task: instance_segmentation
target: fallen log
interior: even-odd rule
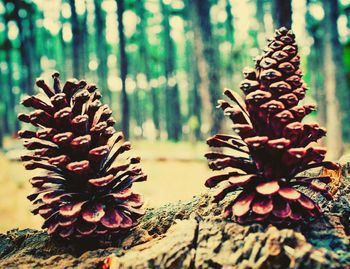
[[[222,218],[221,211],[233,197],[229,195],[224,202],[219,204],[213,203],[211,194],[204,194],[189,201],[170,204],[157,208],[149,209],[137,228],[119,238],[107,238],[102,241],[90,240],[66,242],[56,238],[48,236],[45,232],[28,229],[22,230],[12,230],[0,236],[0,268],[7,268],[121,268],[186,268],[190,269],[199,268],[237,268],[241,269],[256,268],[350,268],[350,229],[350,186],[349,179],[345,178],[333,201],[329,202],[325,208],[324,216],[309,223],[301,223],[294,227],[281,228],[270,225],[253,224],[243,226]]]

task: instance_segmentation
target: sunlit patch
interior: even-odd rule
[[[148,83],[146,75],[143,73],[138,73],[136,77],[137,85],[138,88],[143,89],[148,89]]]
[[[71,41],[73,36],[72,33],[72,29],[70,23],[65,23],[63,24],[62,33],[63,39],[65,42],[69,42]]]
[[[8,21],[8,38],[11,40],[13,40],[17,39],[17,38],[19,34],[19,30],[17,25],[14,21],[10,21],[9,23]]]
[[[90,70],[94,71],[97,70],[98,66],[98,62],[94,59],[92,60],[90,60],[89,65],[88,65]]]
[[[71,9],[68,3],[63,3],[61,7],[61,11],[63,18],[66,18],[67,19],[71,17]]]
[[[319,3],[311,3],[307,6],[309,6],[309,11],[311,16],[313,16],[316,20],[321,21],[324,17],[324,11],[321,4]]]
[[[121,91],[122,87],[122,80],[117,76],[109,75],[108,77],[107,84],[108,82],[108,86],[110,90],[110,91],[119,92]]]
[[[107,63],[108,67],[111,68],[116,67],[117,62],[117,58],[114,54],[110,54],[109,56],[108,54]]]
[[[132,93],[136,88],[136,84],[135,80],[130,77],[127,77],[126,80],[126,89],[128,93]]]

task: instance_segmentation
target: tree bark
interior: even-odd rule
[[[143,126],[148,116],[145,109],[147,96],[148,98],[149,96],[152,104],[152,118],[156,132],[156,137],[159,138],[159,124],[157,124],[157,115],[154,115],[155,110],[154,105],[156,108],[158,104],[153,103],[157,101],[157,97],[153,98],[153,95],[157,93],[152,89],[149,83],[150,73],[150,61],[148,53],[148,46],[146,28],[147,30],[147,18],[145,12],[145,0],[140,0],[136,6],[136,12],[140,19],[140,20],[137,26],[138,40],[139,48],[139,52],[138,56],[141,61],[134,61],[137,62],[136,70],[136,74],[141,73],[145,76],[146,84],[147,88],[141,89],[137,89],[134,94],[138,104],[136,103],[137,107],[135,110],[135,116],[137,124],[141,130],[140,137],[143,138],[144,134]]]
[[[14,82],[13,75],[12,49],[12,45],[11,41],[7,37],[9,32],[7,16],[6,15],[5,24],[5,30],[6,36],[5,45],[8,51],[5,55],[5,60],[7,68],[7,75],[6,84],[8,87],[5,96],[5,120],[4,124],[6,129],[8,133],[12,134],[16,132],[19,128],[18,127],[18,121],[15,117],[15,113],[14,109],[17,104],[16,101],[16,97],[13,93]]]
[[[0,104],[0,148],[3,148],[4,144],[3,144],[5,132],[5,126],[4,121],[6,117],[6,110],[5,97],[6,93],[3,91],[0,92],[0,97],[2,101]],[[5,80],[3,74],[0,74],[0,85],[5,85]],[[1,56],[0,58],[1,62],[3,60]]]
[[[105,25],[105,13],[101,7],[101,2],[98,0],[94,0],[95,13],[96,33],[96,47],[98,58],[98,66],[97,70],[98,78],[98,83],[105,97],[104,100],[111,106],[111,93],[108,87],[107,81],[108,79],[107,54]]]
[[[31,83],[31,85],[33,91],[34,84],[34,80],[41,72],[40,61],[37,60],[41,58],[40,57],[37,45],[37,34],[36,23],[38,18],[37,13],[38,12],[34,11],[28,16],[29,32],[29,38],[28,42],[29,42],[32,49],[31,52],[31,56],[32,68],[31,66],[32,73],[31,77],[27,80]]]
[[[20,86],[23,90],[29,94],[33,94],[33,89],[32,85],[28,81],[29,76],[32,76],[31,71],[32,73],[32,63],[30,58],[32,51],[31,45],[27,43],[28,41],[27,37],[29,28],[24,27],[23,19],[19,17],[19,12],[21,8],[27,12],[31,12],[27,9],[27,5],[20,6],[19,3],[14,2],[14,8],[11,14],[18,28],[19,32],[18,38],[20,42],[19,43],[20,61],[22,70],[20,78]]]
[[[164,43],[165,59],[165,72],[166,84],[165,89],[166,97],[166,127],[169,140],[177,141],[181,139],[182,133],[182,121],[180,107],[180,100],[177,80],[176,77],[176,56],[174,44],[170,34],[171,30],[169,21],[170,17],[169,5],[164,3],[163,0],[160,0],[161,5],[162,9],[163,19]]]
[[[81,30],[79,26],[78,16],[76,10],[75,4],[75,0],[69,0],[69,2],[71,10],[71,16],[72,38],[72,49],[73,53],[72,58],[72,64],[73,76],[78,79],[80,79],[82,75],[81,66],[82,68],[82,60],[80,57],[82,38]]]
[[[89,36],[87,27],[87,0],[84,0],[84,2],[85,8],[84,13],[81,17],[81,22],[79,23],[81,36],[81,43],[79,49],[81,60],[81,71],[80,71],[83,77],[87,76],[87,75],[90,70],[89,69],[89,62],[90,58],[89,51]]]
[[[256,18],[258,22],[258,27],[256,39],[257,41],[257,45],[259,48],[263,48],[265,46],[267,33],[266,34],[265,17],[265,12],[266,14],[265,8],[266,4],[264,0],[256,0]]]
[[[59,35],[60,45],[62,49],[62,55],[64,58],[61,62],[61,67],[60,65],[61,73],[62,77],[66,77],[66,78],[70,77],[74,77],[72,68],[73,66],[72,47],[64,40],[63,31],[63,24],[68,21],[68,20],[63,17],[61,13],[60,16],[60,21],[62,22],[62,26],[60,29]]]
[[[33,63],[35,59],[33,57],[34,53],[34,49],[30,40],[30,36],[31,30],[30,32],[29,23],[24,25],[24,20],[19,16],[20,8],[21,8],[17,3],[14,10],[15,20],[19,30],[20,48],[21,61],[23,69],[21,73],[21,87],[28,95],[32,95],[34,92],[33,86],[34,84],[34,72]],[[24,8],[27,13],[27,16],[31,16],[31,13],[34,11],[30,5],[24,4],[22,8]]]
[[[189,2],[194,13],[192,17],[194,26],[195,36],[195,50],[197,54],[198,62],[198,68],[200,76],[200,86],[199,86],[202,98],[203,110],[203,123],[206,123],[210,125],[208,133],[212,134],[220,133],[223,116],[216,108],[217,102],[220,98],[221,87],[220,84],[219,64],[218,49],[212,34],[212,28],[210,22],[210,9],[211,5],[209,0],[195,0]]]
[[[229,54],[224,58],[228,59],[226,61],[226,77],[228,78],[227,82],[228,84],[226,85],[233,85],[234,81],[233,79],[234,77],[234,59],[234,52],[233,50],[235,41],[234,37],[235,33],[233,25],[234,23],[234,18],[232,12],[232,8],[230,0],[226,0],[226,4],[225,9],[227,15],[226,26],[226,38],[230,45],[230,50]]]
[[[118,29],[119,39],[119,45],[120,67],[120,75],[122,82],[121,100],[122,114],[122,130],[126,139],[130,138],[129,137],[129,122],[130,118],[129,111],[129,102],[126,87],[126,79],[128,71],[128,64],[127,57],[125,49],[125,40],[123,20],[124,6],[124,0],[116,0],[117,2]]]
[[[326,97],[327,117],[327,145],[330,159],[335,159],[339,158],[343,150],[343,137],[349,137],[349,124],[350,120],[349,115],[349,95],[346,83],[346,79],[342,59],[342,48],[339,40],[339,36],[337,28],[337,22],[339,13],[337,0],[324,0],[323,5],[325,13],[324,24],[324,48],[325,52],[324,59],[325,63],[324,68],[324,76]]]
[[[249,269],[302,268],[306,269],[325,268],[332,269],[349,267],[350,261],[348,250],[350,246],[348,234],[350,221],[348,211],[350,198],[349,181],[344,181],[342,189],[339,189],[334,201],[327,202],[330,209],[326,211],[325,216],[307,223],[301,221],[292,227],[286,228],[256,224],[243,226],[222,218],[221,210],[235,198],[229,195],[222,204],[213,203],[211,194],[194,198],[190,201],[171,204],[158,208],[149,209],[144,217],[136,228],[115,238],[98,241],[97,239],[72,241],[64,241],[48,236],[46,232],[27,229],[23,230],[12,230],[0,236],[0,267],[5,268],[89,268],[122,269],[130,268],[147,269],[157,268],[172,269],[203,269],[228,268]]]
[[[309,34],[313,39],[313,43],[310,50],[310,54],[308,64],[308,71],[310,74],[311,85],[310,86],[314,89],[315,95],[314,95],[317,102],[317,115],[318,121],[321,126],[326,126],[326,113],[327,109],[326,102],[324,87],[324,79],[321,75],[324,71],[324,58],[323,60],[324,52],[324,48],[322,40],[324,32],[322,25],[322,23],[314,19],[310,13],[310,0],[307,0],[307,11],[305,16],[306,22],[307,30]]]
[[[272,6],[271,4],[272,10],[273,24],[276,29],[281,27],[285,27],[289,29],[291,29],[292,23],[292,11],[291,0],[272,0]]]
[[[186,120],[189,127],[190,131],[189,137],[191,141],[200,141],[202,138],[201,129],[202,123],[201,110],[202,108],[201,97],[199,93],[199,87],[200,77],[197,64],[198,60],[195,52],[193,38],[193,24],[191,20],[191,12],[190,8],[189,0],[185,0],[185,6],[183,16],[186,23],[185,25],[186,41],[185,52],[186,50],[186,62],[188,77],[188,103],[188,111]]]

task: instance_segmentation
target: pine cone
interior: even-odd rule
[[[68,80],[61,90],[58,72],[52,75],[54,82],[53,90],[42,80],[37,80],[36,84],[43,90],[46,95],[29,96],[21,102],[24,106],[36,109],[29,114],[21,114],[17,117],[23,122],[30,123],[40,129],[36,131],[23,130],[19,132],[19,136],[24,139],[24,146],[33,153],[21,157],[26,169],[31,170],[39,168],[45,171],[43,175],[33,177],[30,182],[36,191],[27,197],[33,204],[32,214],[40,214],[45,220],[42,228],[47,228],[48,234],[56,234],[63,238],[92,237],[124,231],[136,225],[138,220],[144,213],[141,196],[131,191],[132,184],[139,181],[143,181],[147,178],[137,166],[141,158],[125,158],[121,156],[124,152],[129,151],[131,147],[129,142],[123,142],[123,134],[114,130],[115,121],[111,116],[112,112],[107,105],[102,105],[100,101],[101,95],[95,85],[89,85],[84,81]]]
[[[244,78],[240,86],[246,98],[243,102],[237,94],[230,90],[226,90],[225,95],[235,103],[233,104],[220,99],[219,106],[233,123],[233,129],[238,135],[217,134],[206,141],[210,147],[224,148],[231,153],[211,152],[206,154],[211,169],[216,170],[227,169],[224,174],[213,176],[206,181],[205,185],[210,188],[220,185],[219,191],[214,200],[218,202],[229,193],[241,190],[239,194],[225,210],[225,216],[241,223],[254,222],[264,222],[289,223],[316,216],[321,213],[320,208],[313,200],[298,190],[298,186],[304,186],[319,192],[327,198],[332,198],[325,185],[332,179],[328,176],[310,177],[298,175],[299,173],[315,167],[323,166],[332,169],[336,168],[336,164],[323,161],[326,152],[325,148],[316,146],[314,142],[326,134],[326,130],[315,124],[301,124],[302,119],[316,108],[312,105],[298,105],[299,101],[304,98],[307,88],[301,77],[300,63],[294,34],[285,28],[276,29],[274,38],[269,41],[262,57],[257,58],[255,69],[245,69]]]

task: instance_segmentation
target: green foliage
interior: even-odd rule
[[[48,77],[53,70],[60,70],[63,77],[68,78],[79,72],[81,77],[96,84],[101,88],[105,101],[116,111],[114,116],[120,124],[123,115],[120,102],[120,94],[123,83],[120,78],[121,60],[119,54],[119,48],[116,0],[52,0],[48,1],[12,0],[1,0],[0,5],[0,79],[4,92],[0,95],[5,108],[1,115],[6,123],[5,134],[13,134],[18,127],[13,123],[15,115],[21,109],[16,105],[23,95],[35,92],[34,83],[35,78],[41,76]],[[195,25],[198,15],[195,11],[195,6],[201,1],[159,0],[123,0],[125,11],[123,15],[124,31],[126,39],[125,49],[128,66],[128,73],[125,83],[130,104],[130,123],[131,137],[151,139],[158,138],[166,139],[170,130],[180,123],[183,140],[190,140],[195,132],[198,139],[209,129],[207,119],[213,117],[208,106],[215,107],[214,97],[210,101],[205,93],[208,89],[202,82],[206,75],[210,82],[212,77],[203,71],[203,60],[198,51],[198,30]],[[238,84],[241,79],[240,70],[250,62],[273,29],[271,20],[273,11],[272,1],[235,1],[231,0],[211,1],[207,0],[210,7],[209,23],[213,37],[212,46],[218,54],[217,66],[208,65],[216,70],[220,78],[216,86],[218,92],[224,87],[231,87]],[[299,37],[298,42],[301,48],[302,64],[310,68],[319,56],[314,41],[315,36],[323,39],[322,27],[324,10],[320,0],[311,0],[305,3],[305,8],[293,10],[295,19],[293,27]],[[345,73],[350,74],[350,58],[349,41],[346,35],[349,31],[349,5],[342,3],[339,24],[340,38],[344,43],[344,53]],[[305,80],[310,84],[311,96],[318,102],[315,90],[322,87],[316,83],[322,83],[322,66],[316,63],[317,70],[305,73]],[[168,113],[175,115],[178,108],[180,114],[179,119],[169,121],[166,113],[169,101],[167,89],[169,85],[176,85],[179,104],[172,107]],[[170,40],[173,45],[173,52],[166,50],[165,40]],[[164,19],[168,19],[170,30],[168,35],[164,30]],[[72,18],[72,2],[77,14],[77,21]],[[174,67],[170,74],[166,75],[168,63]],[[169,13],[164,15],[164,6]],[[300,10],[306,10],[307,14],[301,13]]]

